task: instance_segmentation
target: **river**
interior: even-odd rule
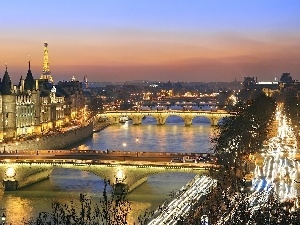
[[[143,125],[132,125],[131,121],[128,121],[124,124],[110,126],[98,133],[94,133],[92,138],[88,139],[82,143],[71,147],[76,149],[113,150],[136,151],[186,152],[207,152],[210,148],[210,137],[213,133],[213,129],[210,125],[208,120],[201,118],[194,118],[192,126],[185,127],[183,121],[178,117],[172,117],[168,118],[166,125],[157,126],[154,118],[149,117],[143,120]],[[103,180],[96,176],[87,172],[67,169],[55,169],[51,174],[50,179],[42,181],[20,190],[12,192],[0,193],[0,214],[5,213],[9,225],[11,223],[15,225],[23,224],[22,219],[27,219],[31,217],[36,217],[39,212],[44,211],[51,212],[51,203],[55,201],[66,202],[79,198],[79,194],[83,192],[89,194],[95,202],[102,193],[104,185]],[[132,211],[129,224],[133,224],[139,214],[148,209],[153,210],[159,206],[168,196],[171,191],[179,189],[195,176],[194,174],[178,173],[166,173],[149,176],[148,180],[128,195],[128,199],[132,202]]]

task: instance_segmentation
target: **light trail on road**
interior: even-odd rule
[[[200,177],[196,177],[194,181],[191,185],[187,190],[181,193],[162,209],[160,213],[147,224],[150,225],[175,225],[181,217],[184,218],[186,217],[194,203],[200,200],[201,197],[209,193],[212,187],[216,184],[216,180],[206,176],[202,176]]]
[[[283,115],[281,106],[278,106],[276,114],[276,119],[278,123],[278,129],[277,136],[269,139],[265,148],[261,150],[262,161],[256,160],[256,164],[253,176],[251,194],[244,199],[236,202],[232,210],[228,214],[223,216],[217,223],[219,225],[228,223],[230,219],[234,217],[239,205],[244,201],[248,201],[252,215],[255,210],[258,210],[265,205],[272,190],[274,190],[282,202],[293,200],[298,208],[297,197],[298,189],[294,181],[298,178],[298,172],[300,171],[300,167],[298,162],[294,160],[294,156],[298,151],[296,138],[293,130],[289,124],[285,115]],[[239,199],[240,192],[234,199]]]

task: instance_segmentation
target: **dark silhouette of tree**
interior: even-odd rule
[[[107,187],[109,183],[108,181],[104,181],[105,185],[104,187],[103,194],[99,202],[95,204],[92,201],[91,197],[86,194],[80,194],[79,199],[79,204],[73,200],[69,204],[65,204],[58,202],[52,203],[52,212],[43,212],[39,213],[38,217],[27,221],[22,221],[26,225],[128,225],[128,215],[131,209],[131,204],[126,198],[125,194],[116,195],[112,194],[110,197],[107,193]]]

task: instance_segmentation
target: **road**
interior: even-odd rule
[[[185,156],[196,157],[207,155],[207,153],[182,153],[154,152],[115,151],[109,150],[110,151],[86,150],[26,150],[22,151],[4,151],[0,152],[0,162],[41,162],[50,163],[54,162],[90,164],[140,164],[165,165],[187,167],[218,167],[210,161],[203,162],[197,163],[171,163],[172,158],[181,158]]]
[[[193,205],[195,203],[200,200],[200,198],[204,196],[209,193],[216,183],[216,180],[214,180],[209,177],[205,176],[196,177],[193,182],[186,187],[184,187],[182,192],[180,192],[170,203],[165,206],[159,207],[161,208],[154,213],[154,217],[147,225],[176,225],[179,219],[187,216]]]
[[[268,140],[268,142],[261,151],[261,152],[255,155],[255,169],[253,172],[253,176],[251,193],[246,198],[252,211],[260,209],[268,200],[271,190],[274,190],[282,202],[287,201],[293,201],[297,200],[299,189],[298,183],[296,181],[299,177],[298,171],[300,171],[300,167],[299,163],[295,157],[298,154],[297,143],[294,132],[286,117],[278,107],[276,114],[276,119],[278,122],[278,128],[277,135]],[[228,223],[235,215],[235,212],[241,202],[244,200],[233,202],[234,207],[228,214],[223,216],[217,224],[219,225]],[[234,199],[239,199],[237,194]],[[296,202],[296,208],[297,207],[297,201]]]

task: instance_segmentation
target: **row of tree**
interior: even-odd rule
[[[272,135],[272,129],[277,126],[272,126],[275,122],[275,109],[276,105],[274,99],[263,95],[260,95],[248,104],[250,105],[239,106],[239,114],[235,117],[225,119],[223,123],[218,126],[217,134],[212,141],[214,145],[213,149],[219,160],[220,167],[218,171],[214,170],[210,171],[211,176],[218,180],[217,186],[207,197],[204,201],[200,202],[194,207],[186,221],[182,224],[206,224],[203,215],[208,216],[210,224],[238,225],[243,224],[275,225],[276,224],[300,224],[300,210],[294,206],[294,200],[281,202],[276,193],[257,193],[260,194],[267,194],[267,201],[260,203],[257,208],[249,199],[254,194],[245,190],[243,176],[247,172],[244,166],[247,162],[247,158],[251,154],[259,153],[263,146],[264,141],[269,139]],[[298,132],[299,126],[299,113],[300,101],[297,91],[290,90],[277,96],[277,101],[284,103],[284,109],[289,121],[291,121],[299,143],[299,136]]]
[[[289,90],[285,96],[285,102],[284,107],[286,114],[290,121],[295,132],[294,132],[298,143],[300,143],[300,139],[298,129],[299,131],[300,125],[299,127],[300,105],[300,98],[298,94],[298,92],[299,91],[291,89],[293,90]]]
[[[217,187],[212,190],[203,201],[198,203],[193,209],[184,224],[205,224],[203,215],[209,217],[209,224],[215,224],[228,216],[230,212],[235,211],[236,218],[241,217],[247,217],[246,210],[242,208],[248,201],[243,204],[241,202],[248,194],[245,190],[245,181],[244,176],[248,173],[249,157],[254,154],[259,152],[262,148],[264,143],[269,137],[271,124],[275,121],[276,102],[270,97],[262,93],[254,99],[245,103],[239,103],[236,107],[237,115],[225,118],[222,123],[217,126],[215,134],[212,140],[213,147],[212,151],[217,157],[219,166],[218,170],[210,170],[210,176],[217,180]],[[238,218],[236,222],[230,220],[227,224],[256,224],[254,223],[247,223]],[[225,219],[222,224],[226,224]],[[258,224],[265,224],[263,223],[255,223]]]

